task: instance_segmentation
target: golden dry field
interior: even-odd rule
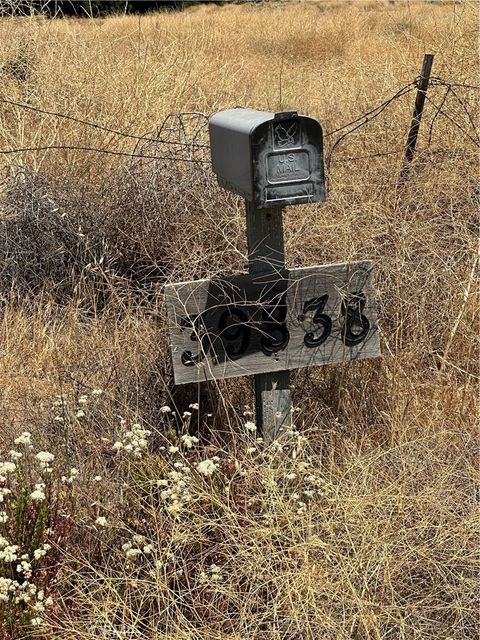
[[[197,6],[182,11],[91,19],[0,17],[0,640],[36,637],[45,640],[472,640],[478,637],[478,363],[479,31],[477,2],[293,1]],[[324,128],[328,201],[285,210],[286,265],[307,266],[370,258],[374,264],[383,357],[369,361],[297,370],[292,375],[295,427],[267,447],[248,427],[254,397],[251,377],[174,387],[163,292],[164,284],[247,270],[244,201],[219,188],[209,166],[208,144],[205,115],[237,105],[272,111],[293,110],[318,118]],[[423,55],[436,54],[416,154],[405,184],[398,181]],[[384,109],[341,129],[399,93]]]

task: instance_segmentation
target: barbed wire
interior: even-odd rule
[[[208,120],[208,115],[198,112],[169,114],[156,132],[155,138],[148,134],[141,135],[116,129],[75,116],[30,105],[7,98],[1,97],[0,102],[12,106],[38,113],[68,120],[122,137],[137,140],[137,144],[133,152],[82,145],[65,145],[61,144],[4,149],[0,149],[0,156],[24,152],[35,152],[55,150],[93,152],[126,157],[191,163],[210,164],[210,160],[193,156],[196,150],[206,152],[210,147],[209,143],[197,142]],[[480,90],[480,85],[450,82],[440,77],[431,77],[428,85],[447,87],[439,106],[426,94],[426,98],[436,110],[430,125],[428,137],[428,146],[430,145],[434,124],[440,115],[444,116],[468,138],[475,146],[480,147],[480,139],[475,122],[463,99],[458,94],[457,89]],[[387,99],[349,122],[324,134],[326,138],[341,133],[332,145],[326,161],[327,169],[331,166],[333,153],[344,139],[379,116],[394,102],[417,88],[420,78],[419,77],[399,89]],[[467,115],[470,125],[475,132],[476,138],[472,137],[465,128],[443,109],[450,94],[454,97]],[[147,146],[147,150],[157,144],[170,146],[173,151],[182,148],[191,150],[190,157],[186,158],[178,154],[160,155],[153,153],[144,153],[138,149]],[[341,161],[351,161],[355,159],[366,159],[387,156],[402,153],[403,149],[384,152],[379,152],[367,155],[342,158]],[[187,140],[187,128],[185,127],[184,116],[195,116],[201,119],[201,124],[197,123],[190,140]],[[167,138],[172,134],[185,138],[173,140]],[[166,125],[172,122],[173,126]]]
[[[364,114],[355,120],[334,131],[325,134],[326,137],[348,128],[334,143],[331,148],[326,161],[327,170],[330,170],[332,156],[336,148],[344,139],[355,131],[380,115],[392,102],[415,89],[415,81],[406,85],[399,90],[387,100],[368,112]]]
[[[49,145],[47,146],[25,147],[14,148],[6,150],[0,150],[0,154],[11,154],[19,152],[39,151],[58,150],[76,150],[109,154],[119,156],[124,156],[138,158],[143,158],[159,160],[166,160],[170,161],[173,159],[180,162],[205,163],[210,164],[210,161],[200,160],[202,159],[176,157],[141,154],[134,155],[130,152],[124,152],[115,150],[92,147],[85,146],[63,145]]]
[[[438,113],[439,114],[444,116],[450,121],[476,146],[480,148],[480,140],[474,138],[451,116],[445,111],[444,111],[442,107],[443,103],[440,105],[436,105],[434,101],[427,95],[425,97],[428,102],[437,110],[436,117]]]
[[[193,146],[203,148],[209,148],[209,145],[196,143],[185,143],[177,142],[155,138],[150,138],[145,135],[139,135],[107,127],[97,123],[59,112],[44,109],[5,98],[0,98],[0,102],[28,110],[72,121],[116,135],[141,141],[157,142],[157,143],[187,146]]]

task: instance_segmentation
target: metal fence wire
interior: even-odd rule
[[[131,158],[132,164],[137,166],[146,160],[155,161],[189,163],[207,167],[210,163],[210,151],[208,135],[208,115],[200,112],[178,112],[167,115],[162,124],[153,131],[143,134],[137,134],[112,128],[101,124],[64,113],[49,110],[1,97],[0,103],[8,106],[27,110],[60,119],[64,119],[120,137],[135,140],[134,151],[127,151],[111,148],[76,145],[58,144],[0,149],[0,155],[12,155],[17,153],[56,150],[67,150],[100,153]],[[445,91],[438,102],[426,95],[427,100],[435,110],[430,122],[428,136],[428,146],[430,146],[434,126],[440,116],[449,121],[473,145],[480,149],[480,136],[475,122],[475,118],[465,98],[460,95],[459,90],[479,91],[480,85],[450,82],[439,77],[431,77],[427,86],[442,87]],[[325,138],[331,138],[332,142],[326,160],[327,169],[330,167],[334,154],[345,139],[380,116],[390,105],[416,89],[420,79],[419,77],[396,91],[388,98],[349,122],[325,133]],[[336,161],[348,161],[403,153],[403,148],[391,151],[352,157],[338,157]],[[447,104],[453,99],[463,115],[462,119],[453,109],[447,110]]]

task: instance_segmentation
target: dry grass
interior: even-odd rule
[[[0,249],[0,450],[8,451],[14,436],[28,428],[63,461],[81,470],[73,531],[52,589],[55,604],[45,640],[143,639],[164,640],[472,639],[478,635],[475,550],[479,532],[475,509],[478,366],[478,299],[476,291],[478,220],[478,149],[446,116],[437,117],[428,148],[429,127],[436,110],[428,102],[416,159],[407,185],[396,188],[402,153],[370,158],[371,154],[401,151],[411,116],[413,92],[343,141],[332,155],[327,203],[289,209],[285,215],[287,264],[310,265],[368,257],[375,262],[383,354],[382,360],[296,372],[292,383],[299,435],[291,435],[285,450],[254,448],[242,431],[244,405],[253,403],[249,379],[173,389],[161,287],[164,283],[246,269],[243,203],[219,190],[207,166],[169,161],[150,163],[79,151],[24,152],[4,157]],[[454,82],[475,84],[479,72],[477,7],[474,3],[372,2],[287,2],[254,6],[195,7],[183,13],[86,21],[6,18],[0,21],[0,96],[141,135],[156,129],[171,111],[211,112],[237,104],[275,110],[291,108],[318,118],[327,133],[360,115],[416,77],[425,51],[435,51],[433,74]],[[3,104],[0,108],[0,149],[63,144],[133,151],[136,141],[73,122]],[[219,455],[221,469],[211,478],[195,476],[191,502],[178,517],[166,511],[156,491],[156,479],[167,476],[177,458],[160,449],[186,429],[201,436],[201,447],[180,458],[193,469],[197,459]],[[111,443],[121,437],[120,417],[140,421],[153,431],[150,454],[132,463],[112,455]],[[52,399],[60,393],[73,407],[79,395],[96,387],[105,392],[83,421],[73,420],[63,429],[53,420]],[[127,567],[120,547],[136,531],[153,543],[156,557]],[[444,109],[471,137],[477,135],[461,103],[450,95]],[[459,88],[457,93],[478,122],[478,92]],[[304,513],[292,495],[311,490],[310,474],[318,480]],[[221,581],[198,582],[213,563],[221,568]],[[105,531],[91,528],[99,509],[112,523]],[[167,424],[159,410],[167,402],[180,414]],[[180,417],[190,403],[201,403],[188,426]],[[445,90],[432,86],[428,95],[438,105]],[[11,627],[6,638],[24,638],[29,631]],[[165,144],[145,148],[165,154]],[[326,137],[327,153],[336,138]],[[106,481],[91,483],[97,473]]]

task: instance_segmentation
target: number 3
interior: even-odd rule
[[[319,297],[309,300],[304,303],[303,312],[304,315],[310,311],[315,310],[315,313],[313,317],[313,324],[322,326],[322,332],[317,337],[315,334],[316,329],[305,334],[304,341],[305,346],[312,348],[318,347],[325,342],[331,333],[332,325],[332,321],[330,317],[322,312],[323,311],[328,300],[329,295],[324,295]]]

